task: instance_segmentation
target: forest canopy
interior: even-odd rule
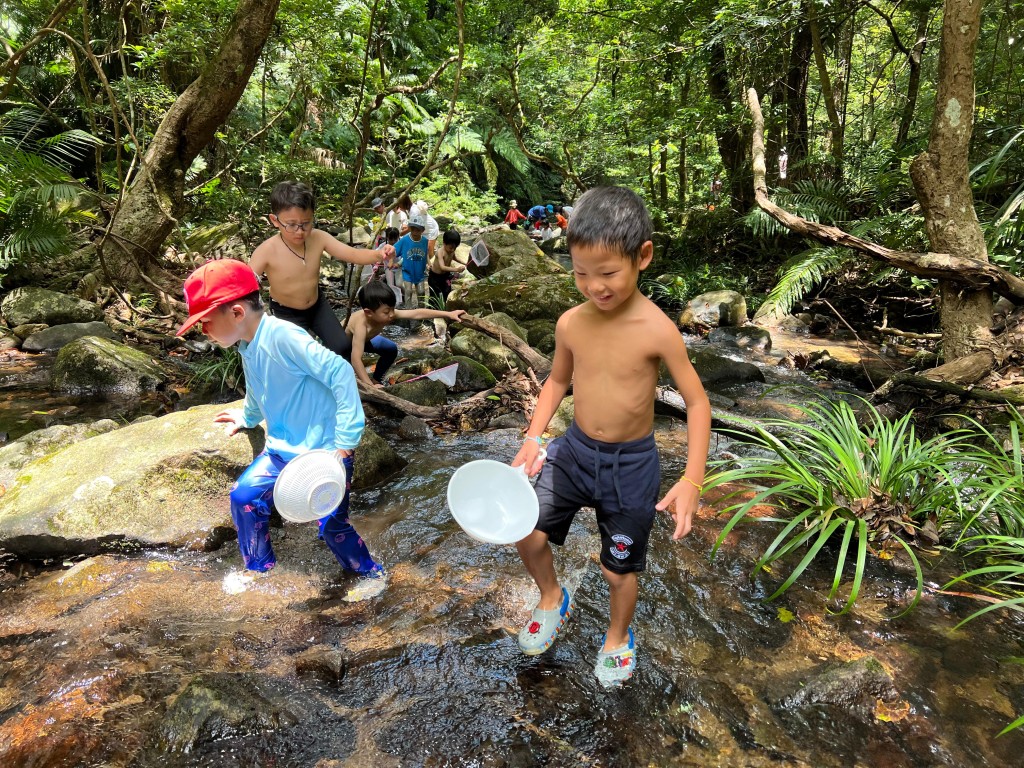
[[[926,149],[936,108],[944,5],[934,1],[635,2],[528,0],[519,4],[402,0],[320,2],[63,0],[6,3],[0,17],[5,56],[0,63],[0,273],[8,283],[22,270],[90,245],[99,247],[108,280],[125,286],[143,279],[170,292],[175,282],[160,261],[167,247],[204,254],[236,237],[249,249],[261,235],[269,188],[283,178],[301,178],[318,191],[321,218],[349,225],[370,218],[369,200],[410,191],[456,221],[500,222],[507,202],[567,204],[592,185],[623,184],[642,192],[660,227],[675,237],[693,237],[722,264],[724,282],[736,257],[765,264],[770,282],[732,278],[761,296],[783,276],[772,298],[785,309],[834,273],[876,272],[843,248],[810,247],[755,208],[746,89],[755,88],[762,100],[768,189],[780,205],[810,220],[839,226],[895,250],[928,251],[928,235],[908,171],[912,159]],[[990,260],[1016,274],[1024,254],[1020,210],[1024,198],[1022,49],[1024,4],[1013,1],[982,6],[973,61],[977,98],[970,144],[970,185]]]

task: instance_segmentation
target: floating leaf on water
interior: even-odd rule
[[[909,715],[911,707],[909,702],[900,700],[890,704],[878,698],[875,706],[874,715],[877,720],[885,722],[897,722],[903,720]]]
[[[496,395],[488,395],[486,399],[496,401],[500,401],[500,397]]]
[[[784,623],[788,623],[795,618],[795,614],[791,611],[783,607],[779,607],[777,611],[777,615],[779,620]]]

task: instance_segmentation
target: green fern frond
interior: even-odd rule
[[[802,299],[828,275],[837,271],[855,257],[848,249],[836,246],[814,247],[800,254],[788,263],[778,283],[769,294],[765,302],[776,315],[784,315],[789,313],[796,302]]]
[[[458,126],[448,132],[441,144],[440,153],[443,157],[455,156],[468,153],[473,154],[480,154],[485,152],[486,148],[480,136],[469,128]]]
[[[521,174],[528,174],[531,167],[529,158],[524,154],[514,136],[509,130],[505,129],[495,135],[490,142],[490,146],[493,152],[511,165]]]

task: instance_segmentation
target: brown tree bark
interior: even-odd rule
[[[835,166],[835,174],[837,179],[841,179],[843,175],[844,157],[844,135],[845,127],[837,110],[836,101],[831,79],[828,70],[823,47],[815,2],[812,0],[807,3],[808,23],[811,34],[813,52],[818,73],[822,95],[831,130],[830,149]]]
[[[218,50],[200,75],[175,101],[162,120],[142,159],[139,169],[114,213],[109,234],[101,253],[110,281],[122,286],[140,282],[156,274],[157,255],[183,212],[186,174],[193,161],[210,141],[236,105],[248,81],[272,28],[280,0],[240,0]],[[165,286],[176,294],[178,286]]]
[[[911,163],[910,173],[925,219],[925,226],[932,248],[957,258],[988,264],[987,247],[975,211],[969,180],[968,154],[972,132],[975,100],[974,81],[974,56],[980,28],[981,0],[945,0],[939,59],[939,80],[928,148]],[[962,281],[948,277],[940,280],[940,319],[946,360],[952,360],[992,346],[992,293],[990,288],[965,285]]]
[[[787,95],[787,116],[786,120],[787,134],[787,151],[789,159],[789,179],[794,181],[808,176],[806,165],[808,141],[807,90],[812,53],[812,38],[810,26],[807,19],[808,0],[803,0],[803,17],[793,34],[792,44],[786,81]]]
[[[746,213],[753,201],[751,193],[751,177],[748,168],[745,145],[739,121],[723,119],[715,122],[715,130],[719,151],[727,173],[732,209],[740,213]],[[725,47],[723,42],[716,39],[709,48],[708,86],[711,97],[718,104],[724,118],[734,114],[736,104],[731,91]]]
[[[764,143],[764,121],[756,91],[751,88],[748,92],[748,104],[754,123],[752,146],[755,199],[759,207],[775,219],[793,231],[822,243],[847,247],[920,276],[935,278],[961,296],[961,303],[978,294],[988,297],[988,315],[967,313],[968,321],[981,321],[983,326],[970,326],[991,338],[991,293],[993,289],[1018,304],[1024,304],[1024,281],[983,258],[978,258],[965,249],[958,253],[915,253],[893,250],[857,237],[835,227],[812,222],[790,213],[773,203],[767,195]],[[946,359],[951,361],[982,349],[982,345],[966,350],[957,344],[956,334],[961,328],[962,318],[954,311],[947,316],[944,311],[942,317],[943,346]],[[947,229],[957,229],[959,222],[942,226],[937,227],[950,245],[957,246],[956,231],[949,233]],[[969,215],[978,227],[968,189]],[[965,187],[967,169],[965,155],[962,168]],[[953,328],[947,328],[947,321],[953,322]],[[927,151],[915,163],[928,156]],[[984,240],[981,240],[982,252],[984,257]],[[968,0],[948,0],[955,3]],[[928,190],[928,195],[934,195],[934,190]]]

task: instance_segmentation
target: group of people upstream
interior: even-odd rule
[[[568,227],[568,219],[573,210],[572,206],[556,206],[552,204],[539,204],[529,208],[525,215],[519,210],[517,200],[513,199],[509,203],[509,208],[503,222],[515,231],[521,222],[525,222],[524,229],[530,236],[535,236],[543,242],[556,236],[556,230],[563,235]]]
[[[638,276],[653,260],[652,221],[639,195],[623,187],[599,187],[586,192],[578,201],[567,236],[575,283],[585,300],[557,319],[552,371],[543,385],[521,447],[511,463],[535,477],[540,510],[536,529],[516,545],[526,570],[539,588],[540,598],[517,638],[524,655],[542,654],[556,640],[575,608],[571,590],[557,578],[551,544],[563,545],[576,513],[583,507],[594,507],[601,541],[600,568],[610,590],[608,630],[597,649],[594,674],[607,687],[629,680],[636,668],[637,638],[632,625],[638,592],[638,574],[645,569],[652,528],[658,511],[667,511],[674,519],[673,541],[689,534],[702,490],[710,433],[710,404],[673,321],[637,289]],[[214,418],[232,433],[265,422],[266,446],[230,490],[230,506],[246,570],[268,572],[276,563],[269,527],[274,482],[284,467],[295,456],[312,449],[333,450],[351,478],[354,453],[366,424],[356,379],[375,387],[398,350],[379,333],[396,318],[423,319],[440,316],[457,321],[462,313],[418,308],[404,287],[420,283],[432,243],[423,210],[408,208],[404,234],[401,215],[387,225],[392,230],[376,250],[350,247],[315,227],[313,194],[306,185],[283,181],[272,191],[270,222],[279,232],[256,248],[248,264],[230,259],[212,261],[195,270],[183,284],[189,314],[178,335],[198,324],[205,335],[224,348],[238,343],[247,385],[243,408],[224,410]],[[687,406],[688,444],[685,472],[660,499],[661,475],[653,431],[655,389],[664,362]],[[361,308],[343,329],[319,291],[319,262],[322,254],[354,264],[400,266],[407,308],[397,311],[398,295],[386,280],[372,278],[356,295]],[[349,522],[350,484],[337,510],[317,522],[318,532],[343,569],[382,589],[387,575]],[[544,438],[550,420],[572,385],[575,417],[566,433],[548,443]],[[450,274],[458,241],[447,233],[442,242]],[[372,378],[361,363],[367,348],[381,356]],[[271,314],[265,313],[260,294],[260,276],[268,279]],[[405,265],[412,253],[415,271]]]

